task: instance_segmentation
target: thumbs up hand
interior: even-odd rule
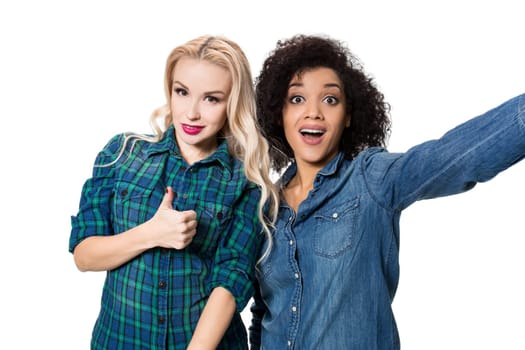
[[[172,187],[168,187],[162,201],[155,215],[150,219],[149,224],[151,231],[151,239],[154,240],[154,245],[166,248],[182,249],[189,245],[196,233],[197,224],[196,217],[196,212],[192,210],[184,211],[178,211],[173,209],[172,203],[174,198]]]

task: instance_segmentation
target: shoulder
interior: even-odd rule
[[[383,147],[371,147],[362,151],[352,159],[343,159],[338,170],[340,177],[357,176],[362,176],[369,179],[372,177],[383,177],[402,155],[402,153],[392,153]]]
[[[389,152],[386,148],[382,147],[371,147],[364,150],[357,155],[355,159],[356,162],[365,169],[372,168],[379,166],[380,167],[387,166],[402,156],[402,153],[393,153]]]
[[[249,180],[246,175],[244,163],[236,157],[231,157],[230,167],[229,170],[231,173],[231,181],[235,182],[245,190],[254,189],[258,189],[257,185]]]
[[[211,158],[215,168],[214,172],[217,176],[217,180],[224,182],[228,182],[229,186],[233,186],[242,189],[248,189],[257,186],[249,181],[246,175],[244,161],[231,153],[226,142],[222,142]]]
[[[153,152],[162,147],[161,142],[157,142],[152,135],[137,134],[135,133],[127,132],[118,134],[112,137],[98,154],[96,164],[101,165],[111,163],[119,163],[125,160],[131,156],[134,158],[142,154],[146,155]]]
[[[381,158],[391,153],[385,148],[383,147],[369,147],[358,154],[355,159],[358,160],[365,160],[369,159],[376,158],[376,157]]]
[[[125,133],[121,133],[116,135],[115,135],[109,139],[109,140],[105,145],[100,152],[99,156],[105,157],[109,157],[114,154],[118,153],[121,149],[124,143],[127,134]]]
[[[148,149],[155,146],[157,144],[147,140],[150,136],[127,132],[113,135],[97,155],[95,162],[93,176],[110,176],[114,170],[118,168],[122,165],[127,162],[136,160],[140,158],[145,158],[149,152]]]

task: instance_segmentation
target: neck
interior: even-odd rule
[[[179,150],[179,151],[186,162],[190,165],[206,158],[212,154],[217,150],[218,146],[217,140],[215,138],[205,143],[203,142],[197,145],[193,144],[188,144],[178,140],[176,134],[175,136]]]
[[[297,212],[299,205],[307,198],[308,194],[313,187],[314,180],[317,174],[322,167],[313,165],[309,163],[299,162],[297,164],[297,171],[293,178],[289,182],[283,190],[284,197],[288,204]]]
[[[305,190],[311,190],[313,187],[313,183],[317,174],[322,168],[322,166],[314,165],[310,163],[300,162],[295,163],[297,167],[297,171],[292,181],[296,184],[295,185],[300,187]]]

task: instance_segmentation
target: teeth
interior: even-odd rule
[[[300,131],[301,133],[318,134],[324,134],[324,131],[323,130],[313,129],[301,129]]]

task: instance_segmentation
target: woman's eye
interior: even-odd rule
[[[289,100],[292,104],[296,104],[300,103],[304,101],[304,98],[301,96],[299,96],[295,95],[297,96],[292,96]]]
[[[174,91],[177,95],[184,96],[188,95],[187,94],[187,91],[185,89],[181,88],[175,88]]]
[[[219,100],[217,97],[211,96],[207,96],[206,95],[205,100],[212,103],[216,103],[220,101]]]
[[[337,98],[333,96],[327,96],[324,98],[324,102],[328,103],[326,104],[334,105],[338,103],[339,102],[338,98]]]

